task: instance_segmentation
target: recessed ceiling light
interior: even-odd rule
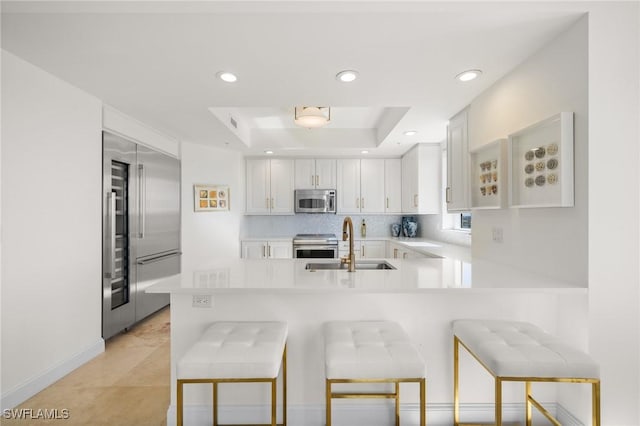
[[[351,82],[357,79],[358,75],[358,72],[354,70],[344,70],[340,72],[336,75],[336,79],[342,82]]]
[[[415,130],[409,130],[402,133],[406,136],[413,136],[417,134],[418,132]]]
[[[264,153],[268,155],[271,155],[275,153],[271,150],[265,150]]]
[[[226,71],[220,71],[215,75],[219,78],[224,81],[229,83],[238,81],[237,80],[237,76],[234,74],[230,72]]]
[[[473,80],[480,76],[482,73],[482,71],[477,69],[473,69],[471,70],[467,70],[457,75],[456,78],[457,79],[463,82],[465,82]]]
[[[367,154],[370,152],[367,150],[362,150],[361,153],[363,154]]]

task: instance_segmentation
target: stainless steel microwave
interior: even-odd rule
[[[330,189],[300,189],[295,191],[295,213],[327,213],[336,214],[336,190]]]

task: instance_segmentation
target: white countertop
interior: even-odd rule
[[[480,274],[474,273],[472,278],[469,263],[450,258],[422,258],[418,259],[383,259],[397,269],[393,270],[358,270],[352,273],[345,270],[320,270],[312,271],[304,269],[307,263],[335,262],[339,260],[301,259],[233,259],[214,261],[161,280],[146,291],[153,293],[200,294],[262,292],[308,293],[345,292],[380,293],[403,293],[433,291],[465,291],[477,289],[524,290],[587,291],[583,288],[573,287],[569,284],[495,265],[479,264]],[[361,261],[375,261],[369,258]]]

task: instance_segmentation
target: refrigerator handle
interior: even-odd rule
[[[110,243],[109,251],[109,257],[108,270],[106,278],[114,279],[116,275],[116,226],[115,222],[116,214],[116,193],[112,191],[107,193],[107,208],[108,216],[107,221],[109,228],[108,234]]]
[[[138,221],[139,230],[138,235],[140,239],[144,238],[145,229],[146,205],[145,207],[146,191],[146,178],[143,164],[138,164],[138,181],[139,185],[138,192],[138,202],[139,206]]]

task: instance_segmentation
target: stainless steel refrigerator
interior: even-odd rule
[[[103,310],[102,314],[103,338],[107,339],[169,304],[169,296],[164,294],[147,294],[144,290],[160,278],[180,273],[180,163],[177,159],[150,149],[108,132],[103,132]]]

